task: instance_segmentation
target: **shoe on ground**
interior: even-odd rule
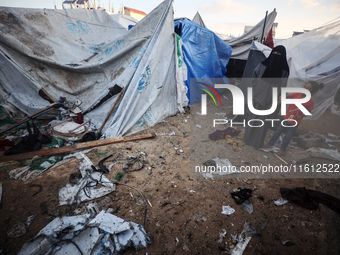
[[[264,145],[262,148],[258,149],[265,152],[269,152],[273,151],[273,147],[268,144]]]
[[[268,144],[265,145],[261,148],[266,149],[271,149],[273,147]]]
[[[285,156],[286,152],[281,150],[280,151],[279,153],[278,151],[278,156]]]

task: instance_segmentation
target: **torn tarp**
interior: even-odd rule
[[[114,191],[116,186],[101,172],[94,172],[91,166],[92,164],[89,158],[81,152],[79,153],[84,159],[79,166],[81,174],[81,179],[74,183],[69,183],[64,187],[59,190],[59,205],[69,205],[86,201],[92,200],[96,198],[102,197]]]
[[[34,239],[24,244],[18,255],[34,255],[57,254],[88,254],[119,254],[128,248],[133,247],[137,249],[145,248],[150,243],[150,239],[142,226],[138,224],[124,220],[111,214],[101,211],[95,218],[91,218],[90,215],[84,215],[60,218],[56,218],[40,231]]]

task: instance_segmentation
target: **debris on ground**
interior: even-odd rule
[[[251,214],[253,213],[253,205],[250,199],[248,199],[244,201],[241,205],[241,209],[242,209],[248,213]]]
[[[254,235],[258,234],[257,233],[256,229],[248,222],[246,221],[244,225],[244,227],[241,233],[239,234],[237,239],[238,241],[237,245],[234,247],[231,253],[231,255],[242,255],[248,244]]]
[[[50,254],[78,254],[79,252],[82,254],[119,254],[131,247],[138,249],[146,248],[149,243],[150,245],[150,240],[144,229],[144,227],[136,223],[124,220],[112,214],[102,211],[94,217],[88,214],[84,215],[56,218],[40,231],[34,239],[25,243],[18,254],[23,255],[33,254],[37,255]]]
[[[335,150],[323,148],[316,148],[314,147],[309,149],[308,148],[307,152],[317,153],[321,153],[327,155],[340,161],[340,154],[338,150],[337,149]]]
[[[103,172],[94,171],[92,162],[90,160],[85,154],[81,153],[81,154],[84,159],[79,166],[79,169],[81,174],[81,178],[74,183],[69,183],[64,187],[59,190],[59,205],[71,205],[75,203],[79,204],[81,202],[87,201],[107,195],[115,190],[115,185],[105,176]]]
[[[241,204],[250,198],[252,194],[252,190],[251,189],[243,188],[239,188],[235,191],[231,192],[231,195],[233,199],[234,199],[237,204]]]
[[[222,214],[229,215],[233,214],[235,211],[235,209],[234,209],[228,205],[226,206],[222,206]]]
[[[226,138],[226,136],[230,136],[233,137],[239,135],[241,131],[239,130],[233,129],[235,128],[228,127],[227,129],[223,130],[217,130],[209,135],[209,139],[213,141],[221,140]]]
[[[225,238],[225,237],[227,233],[228,232],[224,229],[222,229],[222,231],[219,235],[219,239],[218,243],[222,243],[224,238]]]
[[[274,204],[277,206],[282,206],[289,202],[288,200],[281,197],[280,198],[274,201]]]

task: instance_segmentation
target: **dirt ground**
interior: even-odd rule
[[[145,249],[139,250],[129,249],[125,254],[228,254],[236,244],[231,235],[240,234],[247,220],[259,233],[252,238],[243,254],[340,254],[340,215],[321,203],[317,210],[309,210],[291,202],[279,207],[274,205],[274,201],[280,198],[280,188],[304,187],[326,193],[340,199],[340,179],[318,178],[282,178],[265,178],[258,174],[239,179],[238,174],[206,179],[190,170],[191,156],[196,155],[197,162],[201,164],[213,157],[228,158],[233,165],[239,167],[245,164],[252,165],[262,163],[277,165],[284,163],[273,154],[260,151],[246,145],[240,145],[241,151],[234,151],[232,146],[209,140],[208,134],[214,131],[213,127],[200,129],[196,125],[210,123],[211,119],[202,122],[199,106],[193,105],[187,113],[171,117],[153,127],[137,134],[156,133],[156,138],[98,147],[86,154],[96,164],[107,155],[120,153],[123,158],[145,152],[147,161],[141,170],[125,174],[120,182],[136,188],[141,191],[148,201],[146,216],[144,216],[144,205],[138,192],[124,185],[117,185],[115,192],[95,200],[99,210],[112,208],[116,216],[141,224],[146,217],[145,230],[149,233],[152,243]],[[56,217],[74,214],[75,209],[79,208],[84,210],[86,203],[75,206],[58,206],[58,192],[69,180],[70,174],[78,171],[79,159],[74,159],[25,182],[11,179],[8,172],[18,166],[6,166],[0,168],[0,177],[3,187],[3,194],[0,212],[0,254],[17,254],[25,242],[35,237],[39,231]],[[298,129],[303,132],[329,137],[329,133],[340,136],[340,118],[327,111],[319,120],[311,121],[305,120]],[[240,187],[253,190],[251,199],[254,209],[252,214],[243,211],[230,195],[231,191]],[[299,147],[288,147],[288,153],[282,158],[289,163],[315,155]],[[26,229],[26,234],[17,238],[8,237],[7,232],[16,224],[20,222],[24,223],[30,215],[36,215],[32,222]],[[117,172],[122,172],[122,164],[116,164],[106,176],[114,182]],[[235,213],[228,215],[222,214],[222,207],[227,205],[235,209]],[[47,206],[47,213],[43,214],[40,205],[45,202]],[[226,236],[219,243],[220,235],[224,228]],[[242,141],[244,129],[240,128],[241,132],[238,137]],[[292,240],[291,245],[283,245],[285,240]],[[322,142],[319,147],[330,148]],[[335,149],[340,149],[339,144],[334,143]],[[230,116],[229,107],[224,110]],[[270,130],[266,139],[274,132]]]

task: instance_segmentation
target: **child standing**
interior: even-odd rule
[[[286,130],[286,134],[283,139],[280,150],[278,154],[280,156],[284,156],[288,145],[294,133],[301,121],[305,116],[299,108],[294,104],[290,104],[287,111],[285,116],[281,120],[285,119],[285,128],[281,123],[275,132],[268,144],[262,147],[265,151],[269,151],[273,150],[273,146],[283,131]],[[305,84],[304,88],[310,91],[313,96],[318,90],[322,89],[324,85],[318,83],[314,81],[309,81]],[[302,105],[309,111],[314,110],[314,103],[313,99],[311,99]],[[288,95],[288,98],[297,99],[305,98],[305,94],[301,93],[292,93]]]

